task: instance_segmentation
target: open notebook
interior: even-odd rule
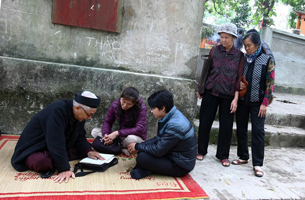
[[[116,157],[112,154],[110,154],[98,153],[104,158],[106,159],[104,160],[97,159],[97,160],[87,157],[81,160],[80,163],[93,164],[97,165],[101,165],[105,163],[109,163]]]

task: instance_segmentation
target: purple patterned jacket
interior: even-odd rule
[[[225,48],[221,45],[219,45],[213,48],[217,48],[215,49],[213,57],[213,63],[210,69],[205,85],[205,89],[211,91],[212,95],[230,98],[234,97],[236,91],[240,91],[240,83],[243,71],[244,65],[244,56],[242,52],[234,46],[227,52]],[[211,55],[212,49],[210,52],[210,57]]]

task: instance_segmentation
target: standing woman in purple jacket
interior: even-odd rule
[[[147,109],[137,89],[133,87],[128,87],[124,89],[119,99],[113,101],[108,111],[103,123],[102,128],[94,128],[91,133],[91,134],[95,139],[92,144],[92,147],[97,151],[103,153],[107,153],[118,154],[123,153],[128,156],[131,154],[128,151],[127,147],[131,142],[135,142],[139,143],[146,140],[147,132]],[[116,130],[113,130],[113,124],[117,121],[120,127]]]

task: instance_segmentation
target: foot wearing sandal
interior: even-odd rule
[[[200,154],[197,154],[196,159],[202,161],[204,158],[204,156]]]
[[[248,162],[248,160],[236,159],[232,161],[232,164],[236,165],[247,164]]]
[[[221,160],[223,166],[225,167],[229,167],[230,165],[230,161],[228,159],[225,159]]]
[[[254,166],[253,168],[255,176],[260,177],[262,177],[264,174],[260,166]]]

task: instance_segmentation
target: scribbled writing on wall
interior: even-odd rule
[[[107,39],[100,38],[102,39],[97,39],[93,37],[86,37],[88,47],[98,47],[101,54],[105,59],[109,59],[113,60],[117,59],[115,57],[116,52],[120,51],[122,47],[122,44],[119,42],[112,39],[108,37],[105,38]]]

